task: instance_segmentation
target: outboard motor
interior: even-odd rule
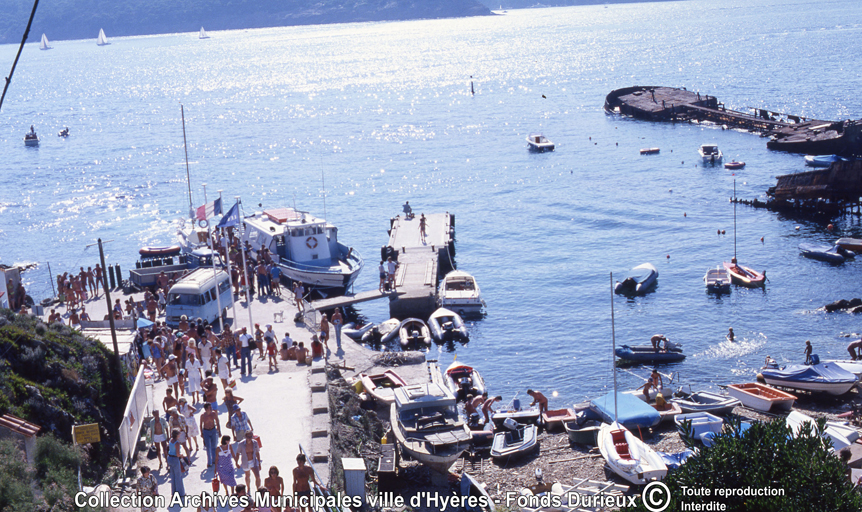
[[[517,431],[519,426],[518,422],[512,418],[506,418],[503,423],[503,426],[508,429],[512,431]]]

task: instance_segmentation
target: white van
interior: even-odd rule
[[[186,316],[189,321],[194,321],[197,317],[206,320],[211,324],[215,324],[220,313],[217,293],[220,300],[221,314],[226,317],[227,309],[233,305],[233,297],[229,275],[223,270],[214,271],[210,268],[199,268],[177,282],[170,290],[167,297],[166,318],[167,325],[173,328],[177,328],[182,315]],[[216,282],[218,286],[216,292]]]

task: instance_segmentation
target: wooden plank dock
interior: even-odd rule
[[[388,297],[390,304],[390,315],[395,318],[419,317],[425,320],[437,307],[437,283],[441,274],[453,269],[454,243],[454,215],[447,212],[426,214],[426,232],[424,238],[420,232],[420,214],[409,219],[401,215],[390,219],[389,239],[381,251],[381,260],[391,255],[398,263],[395,279],[395,292],[382,292],[376,289],[348,295],[317,300],[310,303],[310,307],[317,312],[327,312],[336,308]],[[367,259],[365,268],[376,269],[379,260]]]

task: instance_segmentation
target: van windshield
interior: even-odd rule
[[[180,305],[195,306],[200,305],[200,296],[195,294],[190,294],[174,293],[169,296],[168,303],[171,305]]]

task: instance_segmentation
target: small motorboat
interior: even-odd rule
[[[834,264],[840,264],[845,262],[848,257],[855,257],[854,253],[845,249],[839,245],[835,245],[812,243],[800,243],[798,247],[802,256],[809,258]]]
[[[723,265],[730,275],[732,283],[747,287],[761,287],[765,286],[766,273],[760,273],[748,267],[745,267],[733,261],[731,262],[723,262]]]
[[[379,403],[392,404],[395,399],[394,390],[407,385],[407,384],[397,373],[392,370],[388,370],[383,373],[369,375],[364,373],[359,376],[365,391],[369,394]]]
[[[731,292],[731,280],[729,272],[724,268],[718,267],[713,269],[708,269],[703,279],[705,284],[706,290],[709,293],[722,294]]]
[[[762,368],[761,374],[765,382],[770,385],[813,392],[821,392],[839,396],[849,392],[857,383],[859,379],[855,374],[845,370],[835,363],[820,363],[812,365],[790,365],[780,368],[773,366]]]
[[[660,148],[655,147],[653,148],[646,148],[640,149],[640,154],[643,155],[647,155],[656,154],[660,153]]]
[[[373,327],[364,333],[361,339],[363,343],[369,344],[388,343],[398,336],[401,323],[398,319],[391,318]]]
[[[569,407],[565,409],[551,410],[542,413],[541,416],[546,429],[550,431],[553,430],[562,429],[562,426],[567,422],[575,421],[577,418],[575,411]]]
[[[709,392],[702,391],[678,398],[671,399],[672,402],[677,404],[684,413],[706,412],[717,415],[723,415],[730,414],[737,405],[740,405],[740,401],[735,398],[724,396]]]
[[[858,377],[862,378],[862,360],[824,360],[823,363],[830,363],[835,365],[849,372],[854,374]]]
[[[831,446],[830,451],[837,452],[849,446],[853,445],[858,437],[858,431],[853,427],[833,421],[827,421],[826,427],[822,435],[825,440],[827,438],[831,440]],[[812,432],[816,432],[818,427],[814,419],[798,411],[791,411],[785,419],[785,423],[791,430],[794,437],[799,435],[805,424],[810,424]]]
[[[68,137],[69,135],[69,129],[68,127],[64,127],[64,129],[59,132],[58,135],[58,136],[63,137]]]
[[[173,245],[174,246],[151,247],[153,246],[142,247],[139,251],[139,255],[142,257],[168,257],[180,255],[181,249],[179,245]]]
[[[35,131],[34,126],[31,125],[30,132],[26,133],[24,137],[24,142],[25,146],[29,146],[31,147],[39,145],[40,140],[38,136]]]
[[[491,415],[491,419],[494,425],[498,428],[502,427],[505,420],[511,418],[519,423],[526,424],[536,424],[540,417],[540,411],[538,407],[522,406],[519,399],[515,398],[505,407],[498,410]]]
[[[629,394],[618,392],[616,402],[617,422],[628,428],[649,428],[658,424],[661,420],[659,412],[638,398]],[[615,412],[614,393],[610,392],[602,397],[591,401],[590,406],[593,411],[597,413],[608,423],[613,422]]]
[[[796,396],[763,384],[755,383],[744,383],[742,384],[732,384],[728,385],[727,389],[730,396],[739,400],[741,404],[752,409],[767,413],[771,410],[780,410],[789,411],[795,402]]]
[[[745,162],[740,162],[735,160],[732,160],[732,161],[724,164],[724,168],[732,170],[737,170],[741,169],[745,167]]]
[[[808,166],[818,168],[829,168],[833,163],[838,162],[846,161],[845,159],[837,155],[807,155],[804,157],[805,165]]]
[[[532,133],[527,136],[526,141],[527,141],[529,150],[533,152],[539,152],[554,151],[555,147],[554,143],[549,140],[541,133]]]
[[[445,308],[439,308],[429,317],[428,324],[431,334],[435,341],[441,342],[451,340],[466,341],[468,337],[466,326],[463,320],[457,313]]]
[[[408,318],[401,322],[398,332],[400,345],[404,348],[414,345],[423,347],[431,344],[432,340],[429,329],[425,323],[421,320],[416,318]]]
[[[703,439],[704,434],[708,433],[719,434],[723,427],[723,419],[706,412],[697,412],[678,415],[674,420],[678,430],[682,433],[684,424],[690,421],[691,434],[694,439]]]
[[[723,156],[722,153],[716,144],[704,144],[697,150],[704,164],[713,164],[721,162]]]
[[[565,422],[564,427],[569,439],[570,443],[596,446],[598,435],[602,422],[595,420],[587,420],[580,424],[576,421]]]
[[[600,430],[598,438],[598,444],[599,450],[613,472],[635,485],[643,485],[654,480],[662,480],[667,474],[667,467],[659,455],[625,427],[615,422],[609,425],[603,425]]]
[[[853,251],[855,255],[856,254],[862,253],[862,239],[854,238],[840,238],[834,243],[837,245],[849,251]]]
[[[686,356],[682,353],[682,349],[677,345],[669,346],[667,350],[656,350],[650,345],[637,345],[633,346],[625,345],[615,348],[615,355],[621,359],[638,363],[645,362],[657,363],[662,362],[673,362],[682,361]]]
[[[538,431],[538,427],[533,424],[526,425],[521,424],[510,418],[504,422],[503,429],[495,434],[490,453],[491,457],[496,461],[504,461],[516,459],[539,449],[539,443],[537,435]]]
[[[438,290],[438,299],[440,307],[449,309],[458,313],[462,318],[468,315],[481,316],[483,306],[485,305],[482,299],[479,287],[474,277],[468,273],[458,270],[454,270],[445,275],[440,284]]]
[[[366,323],[366,324],[357,326],[354,322],[347,322],[342,328],[342,333],[346,336],[352,339],[357,341],[361,340],[365,333],[369,331],[373,327],[373,323]]]
[[[450,392],[460,401],[464,401],[469,394],[476,396],[482,395],[486,390],[484,381],[478,371],[471,367],[454,360],[444,372],[446,385]]]
[[[656,268],[650,263],[645,263],[631,269],[624,277],[622,281],[618,281],[614,288],[615,293],[626,295],[639,295],[647,293],[657,282],[658,272]]]

